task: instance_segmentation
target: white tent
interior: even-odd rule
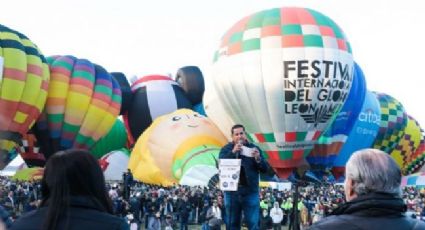
[[[21,156],[18,154],[4,169],[0,171],[0,176],[13,176],[16,172],[17,171],[24,168],[27,168],[27,166]]]

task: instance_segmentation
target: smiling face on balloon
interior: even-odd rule
[[[180,176],[181,172],[173,173],[172,165],[177,161],[181,161],[181,165],[185,165],[196,155],[202,154],[203,150],[193,151],[201,146],[223,146],[226,142],[226,138],[210,119],[188,109],[181,109],[167,115],[165,115],[154,121],[148,143],[148,147],[162,172],[167,176],[171,178]]]

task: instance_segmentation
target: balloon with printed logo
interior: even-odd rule
[[[132,171],[135,178],[146,183],[170,186],[174,183],[193,186],[214,186],[218,181],[218,155],[221,149],[227,142],[226,138],[210,119],[188,109],[181,109],[174,112],[156,118],[150,127],[138,139],[130,157],[128,168]]]
[[[355,63],[354,68],[353,82],[347,99],[342,108],[331,125],[320,137],[312,150],[308,156],[307,160],[314,170],[325,170],[331,168],[334,162],[341,150],[361,110],[367,90],[366,87],[366,83],[364,75],[361,69],[357,63]]]
[[[154,119],[162,115],[173,112],[181,108],[192,108],[192,104],[187,98],[185,93],[176,81],[172,80],[170,77],[161,75],[148,75],[138,79],[132,84],[131,89],[133,93],[132,102],[127,113],[124,117],[125,122],[128,126],[129,130],[129,137],[132,143],[147,129]]]
[[[352,154],[353,153],[358,150],[372,147],[379,130],[381,121],[381,110],[379,102],[375,94],[371,91],[367,91],[362,106],[361,111],[358,115],[352,128],[348,136],[346,141],[342,147],[333,164],[332,172],[333,172],[335,177],[338,178],[343,175],[345,171],[345,167],[346,163]]]
[[[396,146],[404,134],[404,130],[407,124],[408,119],[403,106],[401,103],[391,96],[383,93],[375,93],[380,104],[381,110],[381,120],[379,132],[373,145],[373,148],[380,149],[386,153],[390,153]]]
[[[403,135],[399,142],[393,150],[389,153],[399,166],[402,170],[402,174],[406,175],[410,174],[407,171],[409,165],[414,159],[416,150],[419,146],[420,143],[423,138],[423,131],[418,122],[414,118],[407,114],[407,124],[403,131]]]
[[[104,155],[114,150],[120,149],[125,147],[127,142],[127,134],[126,129],[123,123],[120,119],[116,119],[116,121],[107,134],[97,141],[95,145],[90,149],[90,151],[96,158],[100,158]]]
[[[51,76],[50,85],[44,115],[40,117],[34,130],[43,152],[46,158],[58,151],[73,148],[89,149],[102,137],[107,134],[113,125],[120,111],[121,101],[121,93],[119,84],[104,68],[85,59],[79,59],[73,56],[54,56],[48,58]]]
[[[215,53],[211,76],[220,100],[226,112],[234,122],[244,124],[250,139],[264,150],[265,156],[280,178],[288,177],[294,168],[306,163],[305,158],[310,152],[320,135],[335,117],[347,98],[350,90],[353,72],[353,60],[350,44],[340,27],[328,17],[314,10],[305,8],[286,7],[266,10],[247,16],[239,21],[224,34],[219,48]]]
[[[122,149],[118,149],[110,152],[102,156],[99,160],[99,164],[104,174],[105,178],[105,180],[112,181],[110,180],[117,181],[122,180],[123,173],[127,172],[127,167],[130,155],[130,153],[127,149],[123,148]]]
[[[26,134],[40,114],[45,104],[50,75],[46,61],[37,46],[24,35],[0,24],[0,170],[4,168],[12,159],[11,150],[16,147],[23,135]]]

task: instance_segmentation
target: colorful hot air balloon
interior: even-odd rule
[[[90,149],[90,151],[96,158],[100,158],[104,155],[114,150],[120,149],[125,147],[127,142],[127,134],[126,129],[122,121],[118,119],[116,119],[115,123],[106,135],[97,141],[95,145]]]
[[[20,145],[16,147],[17,151],[23,159],[28,167],[44,167],[44,166],[46,162],[44,155],[41,151],[40,153],[40,147],[36,138],[34,134],[30,131],[27,134],[23,135],[22,141],[21,141]]]
[[[113,125],[120,111],[121,99],[121,93],[119,85],[111,75],[102,67],[84,59],[79,59],[72,56],[55,56],[48,59],[51,75],[51,79],[45,111],[45,115],[40,118],[34,130],[43,152],[47,158],[57,151],[72,148],[90,149],[96,142],[107,133]]]
[[[361,111],[357,117],[355,122],[349,134],[345,143],[334,161],[332,170],[336,179],[343,175],[345,171],[345,167],[346,163],[351,155],[356,151],[365,148],[370,148],[373,144],[379,130],[381,121],[381,113],[379,101],[377,99],[375,94],[369,91],[367,91],[362,107]]]
[[[192,185],[209,186],[218,182],[218,155],[221,147],[228,142],[221,132],[210,119],[192,111],[187,109],[181,109],[171,113],[157,118],[147,130],[138,139],[132,152],[128,166],[132,171],[135,178],[146,183],[157,184],[169,186],[176,182],[185,185]]]
[[[132,101],[127,114],[124,118],[126,125],[128,126],[130,138],[133,143],[142,134],[144,130],[148,128],[154,119],[162,115],[173,112],[181,108],[192,108],[192,104],[186,97],[185,93],[176,81],[167,76],[157,75],[148,75],[150,76],[145,76],[139,79],[132,84],[131,88],[133,92]]]
[[[404,129],[407,124],[407,115],[402,104],[391,96],[383,93],[376,93],[381,109],[381,119],[380,128],[378,134],[374,143],[373,148],[380,149],[386,153],[390,153],[396,146],[404,134]]]
[[[409,163],[414,160],[414,155],[423,137],[423,133],[421,128],[418,122],[412,117],[408,115],[407,118],[407,124],[403,131],[403,135],[399,142],[393,150],[389,153],[399,166],[401,168],[404,175],[408,175],[407,170]]]
[[[420,143],[418,147],[412,156],[412,160],[409,162],[407,162],[407,165],[405,174],[407,175],[415,173],[419,171],[421,171],[421,169],[425,169],[425,137],[423,134],[423,136]]]
[[[346,141],[349,134],[361,110],[367,90],[365,78],[363,73],[359,66],[355,63],[354,67],[353,83],[348,97],[344,105],[331,125],[320,137],[317,144],[314,147],[306,159],[311,165],[313,170],[319,170],[323,171],[332,167],[335,160],[340,152],[342,147]]]
[[[8,153],[14,148],[24,133],[25,135],[38,117],[45,103],[46,99],[49,80],[49,71],[44,57],[39,50],[37,46],[28,39],[25,35],[1,25],[0,26],[0,169],[4,168],[8,162],[12,160]]]
[[[353,61],[350,45],[343,32],[330,18],[314,10],[303,8],[277,8],[259,12],[244,18],[238,22],[223,36],[220,48],[215,54],[212,72],[212,78],[220,100],[226,112],[234,122],[244,124],[251,139],[264,150],[267,159],[280,177],[288,177],[293,169],[304,163],[304,157],[308,155],[316,141],[341,108],[348,96],[352,81]]]

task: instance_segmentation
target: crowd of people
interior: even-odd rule
[[[113,214],[123,218],[129,223],[145,229],[172,229],[187,228],[188,225],[200,225],[202,229],[219,229],[219,226],[224,225],[226,211],[224,207],[223,192],[216,188],[189,187],[176,185],[172,187],[163,187],[136,182],[130,186],[130,196],[126,199],[124,181],[106,183],[108,194],[112,201]],[[345,199],[343,186],[332,184],[317,184],[300,188],[300,199],[297,206],[301,226],[306,227],[328,215],[336,208],[343,203]],[[0,177],[0,203],[3,208],[2,214],[3,222],[8,226],[21,215],[37,208],[41,201],[41,181],[13,181],[6,177]],[[260,222],[264,225],[262,229],[280,229],[291,224],[293,203],[293,190],[279,190],[266,187],[259,190],[261,214]],[[402,196],[408,208],[406,215],[425,221],[425,188],[405,187]]]
[[[377,149],[366,149],[353,153],[346,165],[344,185],[321,182],[310,183],[297,181],[290,189],[282,190],[259,187],[259,173],[267,171],[269,166],[263,157],[259,148],[246,139],[245,131],[243,125],[235,125],[231,131],[233,141],[223,147],[220,153],[220,159],[239,160],[241,166],[237,190],[220,189],[216,187],[190,187],[178,185],[163,187],[135,182],[130,170],[124,173],[122,181],[106,182],[97,160],[86,150],[73,149],[57,152],[47,161],[42,181],[15,181],[2,177],[0,181],[0,210],[1,224],[10,229],[71,229],[112,229],[116,230],[133,229],[164,230],[179,229],[189,229],[189,225],[200,225],[202,230],[210,230],[221,229],[224,224],[228,230],[240,230],[242,225],[251,230],[278,230],[287,225],[290,229],[388,229],[425,229],[425,188],[406,187],[401,190],[401,170],[389,155]],[[244,148],[250,148],[249,154],[244,152]]]

